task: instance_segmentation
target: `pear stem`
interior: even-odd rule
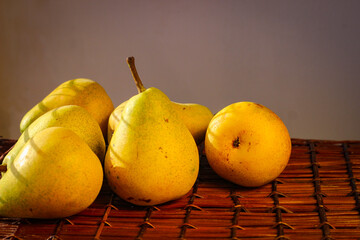
[[[146,89],[143,84],[137,72],[135,65],[135,58],[133,57],[128,57],[127,60],[128,65],[130,69],[134,80],[139,93],[140,93],[146,90]]]
[[[0,165],[0,172],[6,172],[7,170],[7,165]]]

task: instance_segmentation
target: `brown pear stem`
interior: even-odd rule
[[[0,172],[6,172],[7,170],[7,165],[0,165]]]
[[[137,72],[135,65],[135,58],[133,57],[128,57],[127,60],[128,65],[130,69],[134,80],[139,93],[140,93],[146,90],[146,89],[143,84]]]

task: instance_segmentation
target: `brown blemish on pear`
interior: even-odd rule
[[[234,141],[233,139],[232,145],[234,148],[238,148],[240,144],[240,140],[238,136]]]
[[[249,142],[248,145],[247,151],[248,153],[251,147],[251,142]]]

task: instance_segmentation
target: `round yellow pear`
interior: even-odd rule
[[[223,178],[241,186],[250,187],[258,187],[270,182],[279,176],[286,166],[290,157],[291,149],[291,139],[284,123],[274,112],[260,104],[249,102],[238,102],[225,107],[214,116],[208,127],[205,138],[205,151],[209,164],[216,173]]]

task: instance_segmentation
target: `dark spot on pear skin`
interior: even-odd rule
[[[233,142],[232,145],[234,148],[238,148],[240,144],[240,140],[238,136]]]
[[[168,123],[170,121],[168,119],[164,119],[164,121]]]
[[[260,104],[256,103],[255,103],[256,106],[262,108],[264,107]]]
[[[31,208],[29,208],[30,212],[33,212],[33,209]]]
[[[186,108],[184,107],[181,109],[186,110]]]
[[[151,199],[140,198],[137,200],[142,201],[147,203],[151,202]]]
[[[251,142],[249,142],[248,145],[247,151],[248,153],[251,147]]]
[[[127,200],[130,201],[134,199],[133,197],[128,197]]]
[[[119,176],[116,176],[117,179],[119,179]]]

